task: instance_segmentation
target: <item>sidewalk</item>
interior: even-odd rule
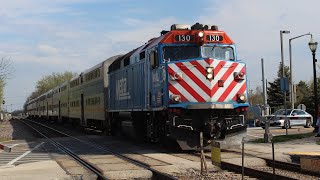
[[[33,162],[16,165],[13,163],[7,163],[13,161],[20,157],[25,153],[29,151],[32,153],[32,148],[35,143],[33,142],[28,142],[24,140],[10,140],[12,141],[1,142],[1,144],[8,148],[12,149],[11,153],[0,148],[0,163],[1,161],[0,170],[0,180],[20,180],[31,179],[35,180],[54,179],[65,179],[63,180],[73,179],[73,177],[69,175],[58,165],[56,161],[52,160],[43,160],[39,157],[40,158],[38,162]],[[18,146],[16,145],[25,145],[17,151],[16,149]]]
[[[279,161],[288,162],[292,163],[293,162],[291,157],[292,155],[301,154],[310,154],[311,152],[315,155],[320,154],[320,145],[316,144],[316,142],[320,140],[320,138],[312,136],[312,137],[301,139],[286,142],[276,143],[274,145],[275,159]],[[270,143],[251,143],[249,142],[244,144],[245,153],[251,154],[259,157],[264,158],[272,159],[272,144]],[[233,149],[229,149],[234,151],[241,152],[241,148],[237,149]]]
[[[62,179],[66,180],[69,179],[73,179],[71,176],[67,175],[63,169],[55,162],[55,161],[52,160],[48,161],[36,162],[32,163],[22,164],[18,166],[14,166],[6,167],[7,166],[0,167],[0,179],[7,180],[5,179],[12,180],[21,180],[30,179],[35,180],[56,179]]]

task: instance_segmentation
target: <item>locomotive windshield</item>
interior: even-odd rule
[[[163,48],[163,58],[166,60],[174,61],[178,60],[182,60],[187,59],[196,58],[200,57],[199,47],[197,46],[167,46]]]
[[[203,56],[206,57],[215,59],[228,60],[234,60],[234,52],[232,47],[228,46],[210,46],[206,46],[204,47],[203,48]]]

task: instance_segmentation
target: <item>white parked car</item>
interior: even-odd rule
[[[289,109],[283,110],[285,109],[280,109],[272,114],[269,119],[270,121],[270,126],[279,126],[283,128],[286,128],[286,125],[287,125],[288,128],[291,128],[291,126],[303,126],[306,128],[312,127],[311,126],[313,122],[313,118],[312,115],[303,110],[299,109]],[[265,127],[264,122],[261,122],[260,124],[263,129]],[[288,119],[287,123],[289,124],[285,124],[285,118],[286,118]]]

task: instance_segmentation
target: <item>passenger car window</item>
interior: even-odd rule
[[[305,115],[305,112],[300,110],[297,110],[297,114],[300,115]]]
[[[291,111],[291,109],[287,109],[286,111],[283,109],[277,111],[273,114],[276,115],[290,115]]]
[[[296,116],[294,115],[298,115],[298,113],[295,109],[294,111],[292,111],[291,115]]]
[[[294,110],[292,113],[292,115],[305,115],[305,112],[300,110]]]

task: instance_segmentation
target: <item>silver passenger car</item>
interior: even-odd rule
[[[270,121],[270,126],[279,126],[283,128],[287,128],[285,127],[291,128],[291,126],[305,126],[303,127],[308,128],[312,125],[313,119],[312,115],[303,110],[299,109],[280,109],[272,114],[269,119]],[[265,126],[264,122],[261,122],[261,127],[264,128]],[[287,118],[288,119],[287,124],[285,122],[285,118]]]

